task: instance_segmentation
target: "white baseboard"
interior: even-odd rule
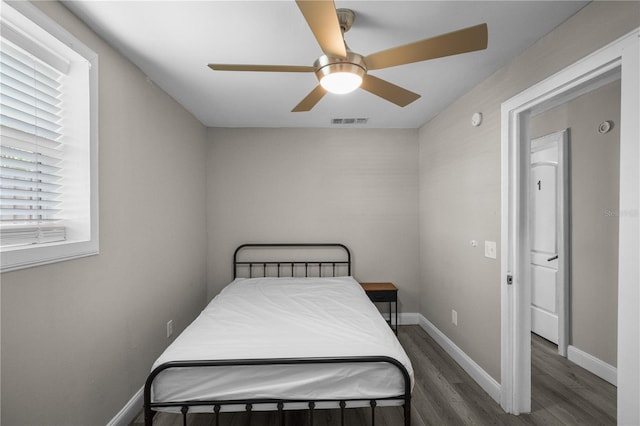
[[[419,321],[418,313],[399,313],[398,317],[398,321],[400,325],[416,325],[420,322]]]
[[[567,352],[567,358],[571,361],[597,376],[610,383],[615,386],[617,386],[617,368],[612,366],[605,362],[581,350],[574,346],[570,345],[569,344]]]
[[[398,313],[398,321],[399,325],[418,325],[418,313]],[[389,313],[385,312],[381,314],[385,320],[389,320]],[[395,314],[392,314],[392,321],[395,325]]]
[[[144,386],[138,390],[121,410],[116,415],[106,426],[127,426],[133,421],[143,408],[143,396]]]
[[[465,353],[452,341],[433,324],[420,314],[415,314],[418,318],[418,324],[457,362],[481,387],[486,392],[500,405],[501,395],[501,387],[499,383],[484,370],[471,358]]]

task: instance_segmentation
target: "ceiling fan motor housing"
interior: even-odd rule
[[[334,73],[345,72],[354,74],[363,78],[367,71],[366,64],[362,55],[355,53],[351,51],[347,51],[347,56],[344,58],[333,56],[323,55],[314,62],[315,74],[320,82],[324,76]]]

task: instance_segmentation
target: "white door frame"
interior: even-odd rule
[[[640,27],[630,33],[517,95],[502,104],[501,119],[502,170],[501,189],[501,405],[505,411],[515,414],[531,412],[531,370],[530,317],[531,288],[528,271],[529,230],[529,202],[528,198],[529,172],[529,120],[532,115],[542,112],[617,79],[621,79],[620,168],[618,320],[618,424],[640,424],[640,409],[637,403],[640,398],[640,279],[640,267],[637,260],[640,256],[640,126],[637,121],[640,114]]]

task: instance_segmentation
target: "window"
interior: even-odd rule
[[[27,2],[2,3],[1,14],[0,57],[0,264],[2,272],[90,255],[98,253],[97,182],[97,55],[72,36],[33,5]]]

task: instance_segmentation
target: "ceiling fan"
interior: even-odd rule
[[[486,49],[488,36],[486,23],[470,27],[364,56],[350,50],[344,40],[344,33],[351,29],[356,13],[348,9],[336,9],[333,0],[295,0],[324,53],[310,66],[270,65],[208,64],[212,70],[227,71],[291,72],[314,72],[320,83],[297,105],[293,108],[292,112],[310,111],[328,91],[334,93],[348,93],[360,87],[367,91],[399,106],[403,107],[418,99],[420,95],[372,75],[367,71],[375,70],[442,57]]]

